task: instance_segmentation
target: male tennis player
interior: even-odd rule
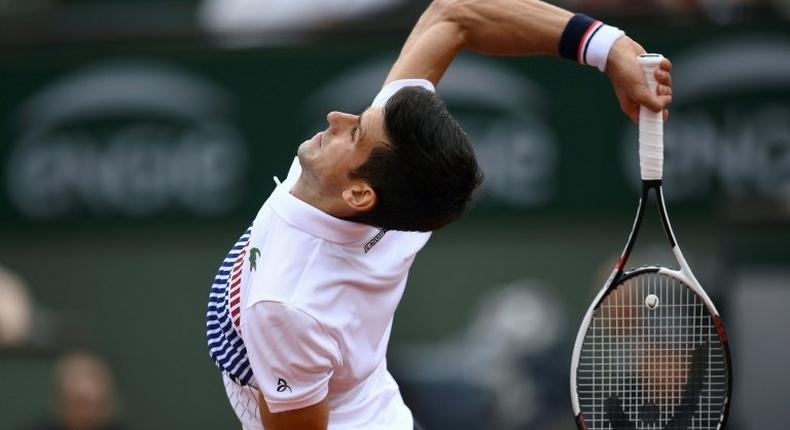
[[[604,70],[612,82],[624,113],[636,120],[640,104],[659,112],[671,101],[670,65],[667,60],[655,75],[660,84],[655,94],[647,89],[636,56],[645,51],[616,28],[535,0],[440,0],[430,5],[417,23],[370,108],[358,115],[332,112],[327,116],[328,128],[300,145],[286,180],[278,184],[250,226],[224,260],[211,290],[207,325],[210,354],[222,372],[228,397],[244,429],[287,430],[412,430],[415,422],[386,366],[386,352],[395,310],[401,298],[411,263],[431,233],[459,217],[482,178],[469,141],[433,89],[461,48],[499,55],[557,55]]]

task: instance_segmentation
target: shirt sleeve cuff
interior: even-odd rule
[[[270,399],[263,395],[270,413],[276,413],[305,408],[319,403],[328,395],[328,387],[324,387],[324,388],[306,397],[299,399],[291,399],[283,401],[283,400]]]

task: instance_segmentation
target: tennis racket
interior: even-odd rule
[[[732,373],[727,336],[717,310],[691,271],[677,243],[668,218],[662,191],[663,145],[663,115],[641,106],[639,125],[639,152],[642,189],[637,211],[626,245],[610,276],[585,314],[574,345],[570,379],[572,404],[578,427],[583,430],[686,430],[720,430],[725,426],[731,399]],[[659,215],[670,246],[679,266],[678,270],[655,266],[624,269],[639,232],[650,191],[654,191]],[[639,57],[649,87],[654,93],[656,86],[654,74],[663,56],[656,54],[646,54]]]

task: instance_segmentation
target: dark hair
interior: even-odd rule
[[[389,99],[384,108],[384,128],[390,144],[375,148],[365,163],[350,172],[350,178],[366,180],[377,194],[377,202],[372,209],[355,215],[349,219],[386,229],[409,231],[429,231],[438,229],[460,217],[470,201],[472,193],[482,181],[482,176],[470,142],[464,131],[448,111],[442,100],[432,92],[420,87],[405,87]]]

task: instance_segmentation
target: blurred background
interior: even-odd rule
[[[409,30],[429,2],[402,0],[0,0],[0,429],[239,429],[205,345],[205,311],[209,286],[221,259],[273,188],[272,175],[284,177],[298,144],[324,127],[329,110],[359,111],[372,101]],[[487,178],[474,209],[461,221],[437,233],[417,259],[393,330],[388,361],[414,414],[430,429],[574,429],[567,384],[571,346],[584,311],[618,256],[629,229],[637,198],[636,128],[621,114],[607,79],[596,70],[549,58],[496,58],[464,54],[453,64],[438,89],[473,139]],[[662,52],[674,61],[674,102],[666,133],[665,188],[675,229],[690,264],[719,307],[730,332],[736,379],[730,429],[784,429],[790,416],[781,394],[790,383],[790,229],[790,3],[786,0],[568,0],[555,3],[617,24],[649,51]],[[631,263],[671,261],[656,223],[648,222]]]

